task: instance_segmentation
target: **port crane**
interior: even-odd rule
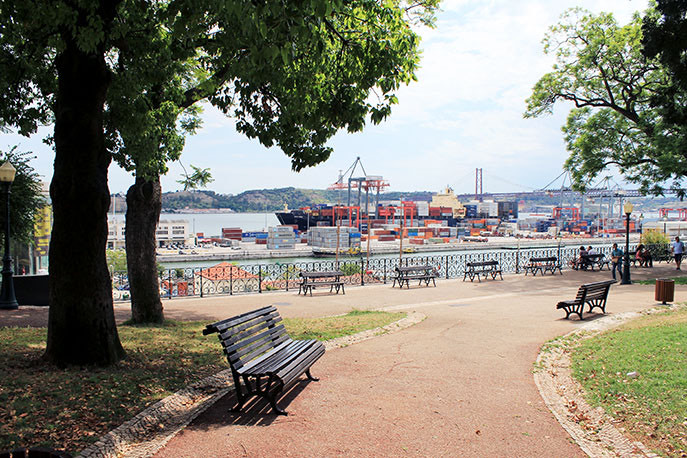
[[[344,173],[341,173],[337,181],[328,187],[329,190],[340,190],[347,189],[347,207],[352,209],[351,202],[351,194],[353,190],[357,189],[358,193],[357,198],[357,206],[358,212],[361,207],[362,191],[365,190],[365,204],[366,214],[369,214],[370,191],[375,192],[374,218],[378,217],[379,193],[389,186],[388,182],[384,180],[382,176],[377,176],[367,175],[359,156],[353,163]],[[362,172],[363,176],[354,176],[358,167]]]

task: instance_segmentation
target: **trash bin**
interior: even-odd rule
[[[668,302],[673,302],[674,298],[674,288],[675,282],[671,279],[663,278],[665,279],[656,279],[655,290],[655,300],[663,303],[664,305]]]

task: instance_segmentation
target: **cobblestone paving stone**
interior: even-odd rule
[[[146,409],[104,436],[91,446],[81,452],[79,456],[86,458],[113,458],[117,457],[140,458],[151,456],[194,419],[219,399],[233,389],[232,372],[228,369],[172,394]],[[335,339],[325,342],[325,348],[329,350],[354,344],[380,335],[398,331],[418,323],[425,319],[425,314],[410,311],[406,317],[386,326]]]
[[[649,314],[663,312],[666,308],[656,308],[641,312],[629,312],[606,317],[587,323],[580,328],[544,346],[537,359],[534,375],[535,382],[545,402],[561,425],[572,437],[585,453],[594,457],[659,457],[640,442],[630,440],[614,425],[614,421],[601,407],[593,408],[585,401],[583,387],[572,377],[570,353],[570,348],[580,339],[590,338],[602,332],[618,326],[630,320]]]

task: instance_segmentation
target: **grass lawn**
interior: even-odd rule
[[[627,432],[656,451],[666,456],[683,456],[687,451],[687,310],[683,309],[649,316],[631,322],[616,329],[592,338],[583,340],[578,348],[572,353],[573,373],[586,389],[588,398],[592,405],[601,406],[615,418],[621,421]],[[634,378],[626,376],[631,372],[637,372],[638,376]]]
[[[687,284],[687,277],[673,277],[675,278],[671,278],[675,283],[677,285],[683,285]],[[647,280],[640,280],[636,281],[636,283],[648,285],[653,285],[656,283],[656,279],[651,279]]]
[[[118,326],[119,335],[128,357],[114,367],[105,369],[92,367],[59,369],[40,360],[45,347],[47,330],[43,328],[0,328],[0,419],[0,450],[23,446],[45,446],[77,452],[153,403],[183,388],[193,382],[228,368],[216,336],[202,336],[202,330],[207,322],[169,322],[162,326]],[[405,313],[365,312],[355,311],[346,315],[316,319],[284,319],[285,325],[293,339],[312,338],[326,340],[386,325],[402,318]]]

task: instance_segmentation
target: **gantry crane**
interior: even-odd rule
[[[341,173],[337,181],[327,188],[330,190],[341,190],[348,189],[347,202],[347,207],[351,208],[351,192],[354,188],[358,190],[357,207],[359,211],[361,204],[361,195],[363,189],[366,192],[365,199],[365,213],[369,212],[369,190],[376,191],[374,210],[374,218],[378,218],[379,193],[390,185],[380,176],[375,176],[367,175],[359,156],[353,163],[344,173]],[[363,176],[353,177],[358,165],[362,171]]]

